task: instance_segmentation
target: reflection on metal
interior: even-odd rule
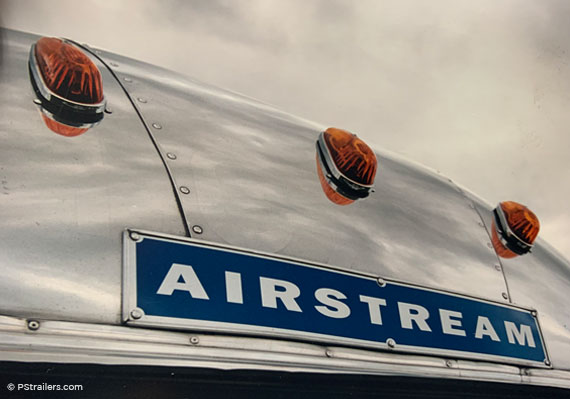
[[[316,144],[317,154],[317,172],[323,190],[328,199],[339,205],[348,205],[359,199],[368,197],[372,190],[377,168],[377,159],[370,147],[355,135],[344,130],[333,128],[329,128],[320,134]]]
[[[61,135],[69,137],[77,136],[84,133],[103,119],[106,101],[103,95],[103,86],[100,71],[90,58],[72,43],[61,39],[43,37],[31,46],[28,61],[31,84],[39,100],[43,120],[49,129]]]
[[[511,201],[502,202],[493,210],[494,218],[492,224],[492,240],[493,246],[498,255],[503,258],[513,258],[519,255],[523,255],[531,251],[532,246],[538,234],[540,226],[539,221],[535,214],[525,206]]]
[[[40,110],[42,119],[45,125],[53,132],[66,137],[73,137],[78,136],[86,132],[90,128],[84,127],[77,127],[59,122],[55,120],[53,115],[41,107]]]

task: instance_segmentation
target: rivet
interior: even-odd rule
[[[41,100],[40,100],[37,98],[36,97],[33,101],[36,105],[40,105],[42,104]]]
[[[184,186],[180,186],[180,189],[179,187],[180,192],[184,194],[188,194],[190,193],[190,189],[188,187]]]
[[[106,106],[104,112],[108,114],[112,114],[113,112],[112,108]]]
[[[199,337],[196,336],[192,336],[190,339],[191,344],[195,345],[199,344]]]
[[[501,266],[499,264],[495,264],[495,266],[494,266],[497,271],[501,271]]]
[[[138,308],[134,308],[130,313],[131,317],[134,319],[138,319],[142,318],[143,314],[143,313],[142,309]]]
[[[537,317],[537,311],[536,310],[532,310],[531,313],[531,314],[533,317]]]
[[[174,153],[170,153],[170,152],[166,154],[168,158],[172,160],[176,160],[177,158],[177,157]]]
[[[390,348],[394,348],[396,345],[396,343],[394,339],[390,338],[388,338],[386,342],[387,344]]]
[[[142,97],[138,97],[137,100],[142,103],[147,103],[147,100],[146,99]]]
[[[446,366],[449,368],[453,367],[453,362],[450,360],[446,360]]]
[[[492,249],[493,247],[492,243],[488,242],[487,245],[488,247]]]
[[[118,64],[114,62],[110,62],[110,64],[109,62],[110,66],[114,67],[118,67],[119,65]]]
[[[333,357],[333,353],[332,350],[328,349],[325,352],[326,356],[330,358]]]
[[[138,233],[134,232],[131,232],[130,235],[129,235],[132,240],[137,242],[141,241],[141,237]]]
[[[523,369],[522,370],[523,375],[528,375],[526,376],[530,375],[530,370],[529,370],[525,368]]]
[[[203,232],[203,231],[202,227],[198,225],[194,225],[192,228],[192,231],[197,234],[202,234]]]
[[[155,122],[156,123],[152,123],[152,127],[158,130],[162,129],[162,126],[159,124]]]
[[[379,277],[378,279],[377,277],[377,282],[379,286],[383,288],[384,287],[386,286],[386,281],[383,279]]]
[[[551,366],[551,362],[547,359],[546,360],[545,358],[544,363],[546,366]]]
[[[39,329],[40,328],[40,324],[39,321],[33,320],[29,320],[27,324],[29,330],[35,331]]]
[[[125,77],[122,79],[126,82],[130,82],[128,83],[132,82],[132,79],[129,77]]]
[[[478,224],[480,227],[484,227],[484,224],[482,222],[478,222]]]
[[[502,296],[505,300],[508,299],[508,295],[505,291],[504,293],[503,291]]]

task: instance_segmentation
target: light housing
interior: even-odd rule
[[[62,124],[77,129],[70,129],[76,134],[63,134],[67,136],[80,134],[78,130],[91,128],[103,119],[106,102],[104,96],[101,75],[97,67],[93,62],[81,49],[71,42],[64,39],[42,37],[32,45],[29,58],[29,69],[32,86],[39,100],[43,114],[58,124]],[[60,131],[66,131],[63,127]]]
[[[317,171],[322,188],[328,199],[339,205],[348,205],[359,199],[368,197],[373,190],[374,181],[377,170],[377,159],[372,149],[363,141],[354,134],[344,130],[331,127],[320,134],[316,143],[317,159]]]
[[[493,211],[494,218],[492,224],[492,243],[496,252],[500,257],[507,258],[512,258],[530,252],[540,229],[540,224],[538,219],[534,213],[524,205],[511,201],[507,201],[499,203]]]

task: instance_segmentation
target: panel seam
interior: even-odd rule
[[[182,221],[185,230],[185,234],[187,237],[191,237],[189,225],[178,191],[178,187],[169,166],[166,161],[163,151],[151,130],[141,111],[138,107],[128,91],[122,83],[119,78],[109,65],[97,54],[89,48],[70,39],[66,39],[82,49],[88,52],[101,62],[115,79],[129,100],[154,146],[165,168],[172,187],[173,192],[175,199]]]

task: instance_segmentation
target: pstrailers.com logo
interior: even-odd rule
[[[9,391],[19,390],[17,391],[83,391],[83,385],[79,384],[71,385],[49,384],[45,383],[39,384],[30,384],[18,383],[17,385],[13,383],[6,384]]]

